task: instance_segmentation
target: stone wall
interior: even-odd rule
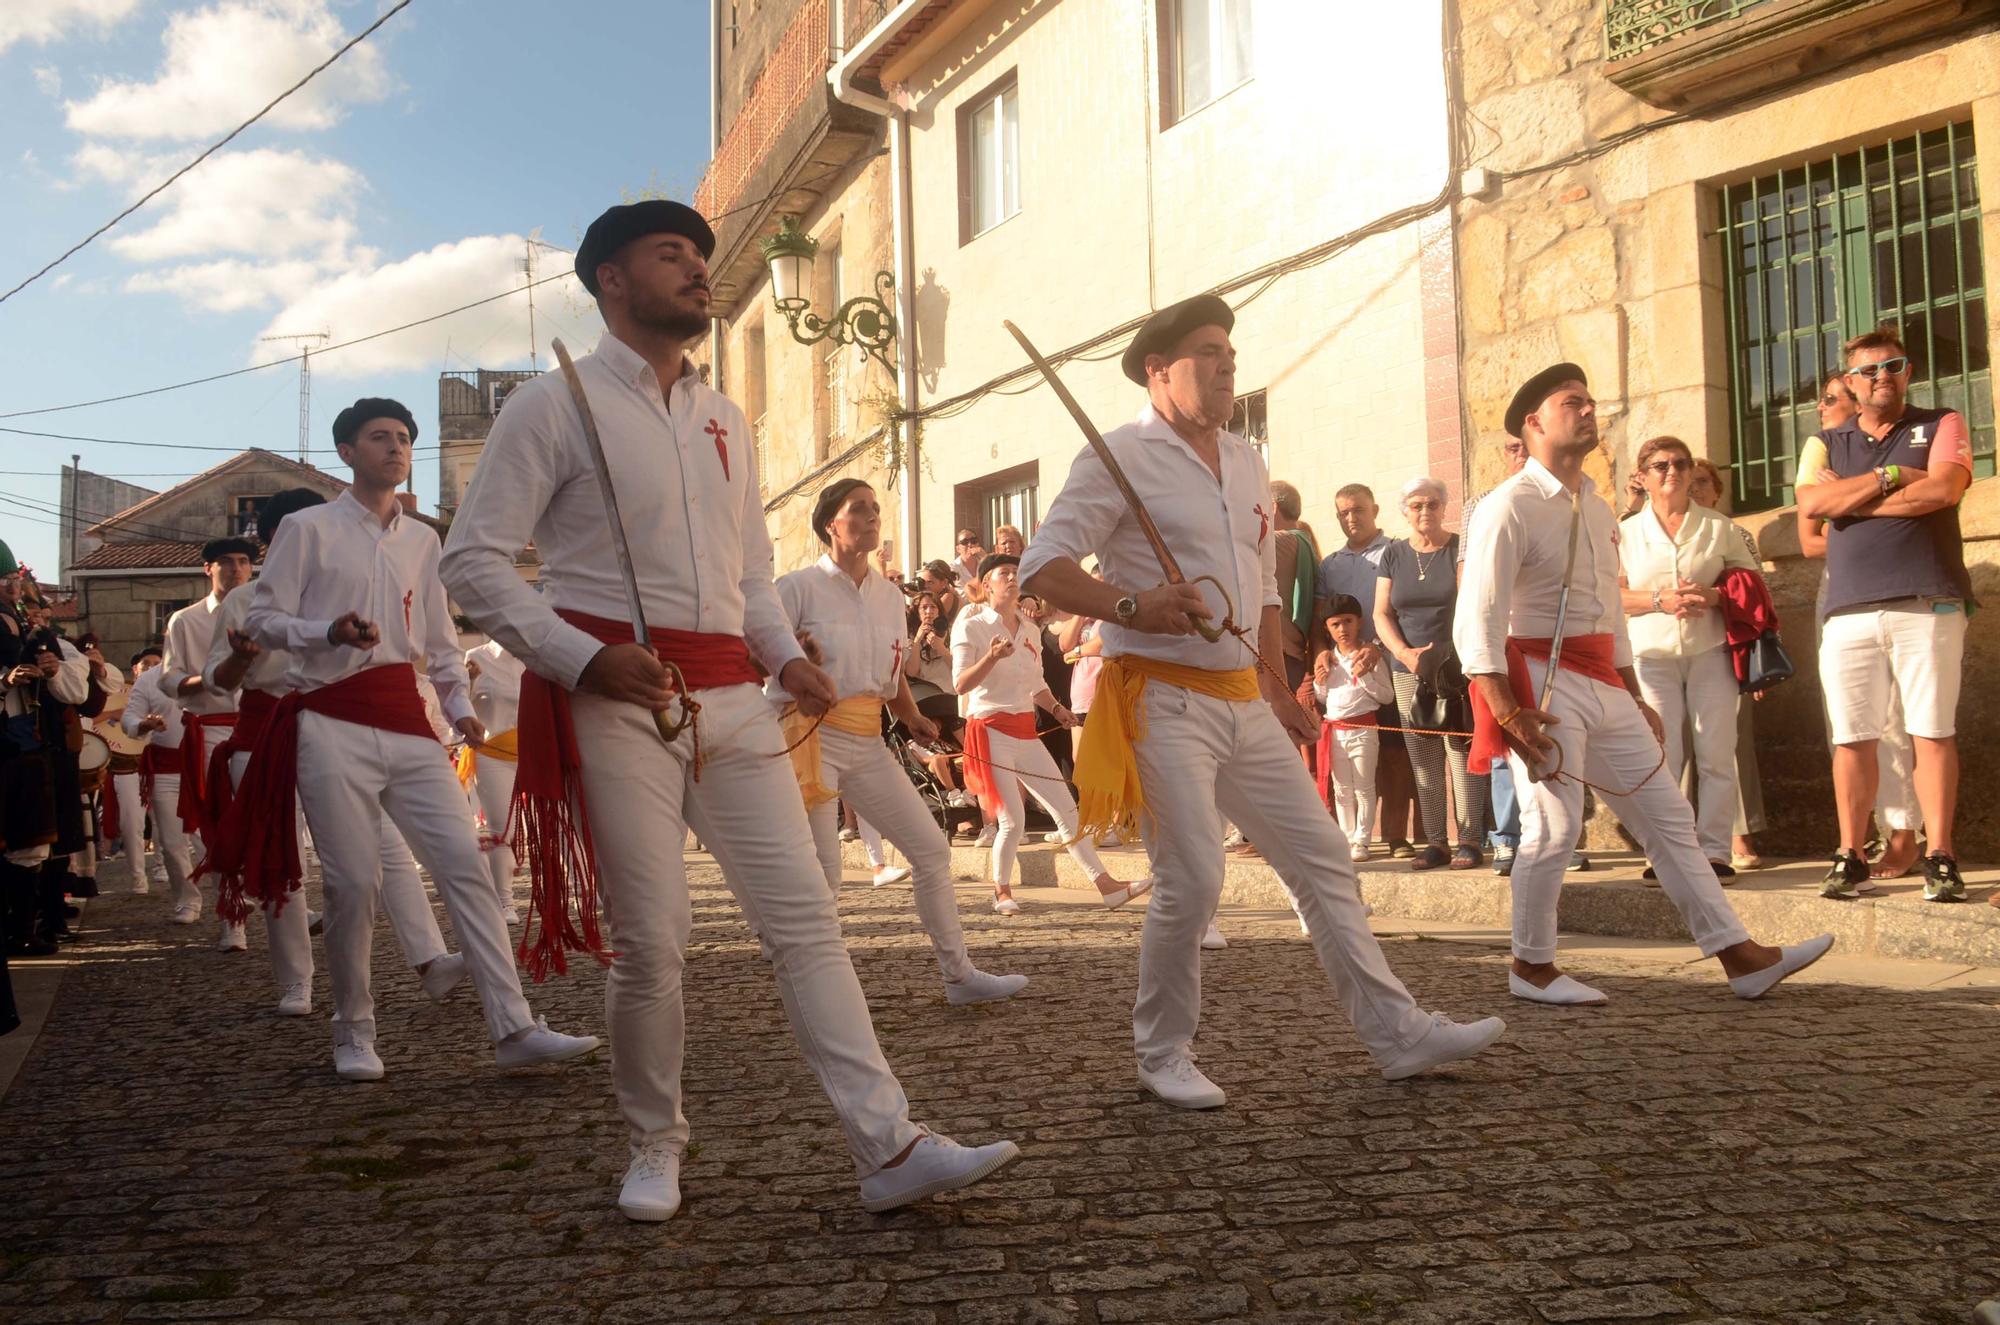
[[[161,642],[152,624],[154,604],[167,603],[177,607],[201,598],[209,591],[203,575],[109,577],[92,575],[83,579],[79,597],[80,618],[71,634],[73,638],[91,630],[99,634],[105,658],[123,666],[138,648]]]

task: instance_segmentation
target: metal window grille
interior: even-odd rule
[[[1031,539],[1039,524],[1038,482],[1030,482],[1019,486],[989,494],[986,503],[986,522],[985,537],[986,545],[991,548],[995,532],[1003,525],[1012,525],[1021,530],[1024,536]]]
[[[760,413],[752,425],[754,445],[754,459],[758,477],[760,497],[764,496],[768,488],[768,458],[769,422],[767,414]]]
[[[1823,375],[1842,365],[1842,341],[1885,323],[1899,328],[1913,358],[1910,400],[1917,405],[1960,410],[1971,429],[1976,476],[1994,473],[1995,425],[1974,138],[1970,123],[1961,123],[1841,154],[1721,190],[1730,366],[1732,476],[1736,510],[1765,509],[1790,503],[1798,448],[1820,428],[1815,407]]]
[[[1630,56],[1687,31],[1738,16],[1770,0],[1608,0],[1605,19],[1607,59],[1616,60]]]
[[[1228,430],[1245,439],[1268,465],[1269,459],[1267,409],[1267,392],[1260,390],[1236,398]]]

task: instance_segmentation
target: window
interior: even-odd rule
[[[1974,144],[1970,123],[1962,123],[1806,164],[1721,190],[1730,369],[1732,479],[1736,510],[1766,509],[1790,503],[1797,447],[1819,428],[1815,404],[1822,375],[1842,365],[1842,341],[1884,323],[1898,326],[1913,358],[1910,398],[1914,404],[1960,410],[1971,428],[1976,475],[1994,473],[1995,426]]]
[[[752,424],[754,455],[754,462],[758,476],[760,498],[768,491],[768,414],[759,413]]]
[[[1252,74],[1251,37],[1251,0],[1158,0],[1161,37],[1163,127],[1172,125],[1248,81]]]
[[[256,537],[258,508],[269,494],[241,494],[231,496],[231,515],[229,527],[230,535],[238,537]]]
[[[847,396],[847,347],[830,337],[824,341],[820,363],[827,395],[827,425],[825,433],[828,443],[823,455],[831,451],[833,442],[844,439]],[[822,245],[815,268],[822,283],[822,307],[828,310],[828,318],[834,318],[845,299],[841,267],[841,244],[836,238]]]
[[[982,234],[1020,211],[1019,109],[1017,81],[1010,73],[998,88],[970,104],[960,111],[960,152],[962,227],[962,243]]]
[[[984,536],[986,546],[991,549],[995,533],[1002,525],[1011,525],[1021,530],[1024,536],[1031,539],[1038,526],[1038,481],[1031,480],[1025,483],[997,490],[988,495],[986,501]]]
[[[1260,390],[1237,398],[1228,429],[1248,442],[1269,467],[1267,410],[1267,396],[1265,391]]]
[[[197,600],[178,600],[176,601],[157,601],[151,604],[151,629],[148,642],[163,641],[169,620],[173,614]]]

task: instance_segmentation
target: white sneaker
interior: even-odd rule
[[[216,950],[226,952],[238,952],[247,951],[248,945],[245,925],[224,922]]]
[[[1003,915],[1011,915],[1018,914],[1022,908],[1011,896],[997,897],[993,904],[993,909],[995,913]]]
[[[175,907],[170,918],[170,923],[181,925],[187,925],[196,923],[201,915],[199,905],[185,904]]]
[[[995,975],[974,969],[964,980],[945,983],[948,1002],[954,1006],[965,1006],[1008,999],[1027,986],[1030,977],[1019,974]]]
[[[974,846],[983,848],[991,847],[997,835],[997,825],[988,821],[974,840]]]
[[[1043,841],[1048,844],[1057,845],[1064,845],[1068,840],[1064,833],[1059,830],[1043,834]]]
[[[1096,839],[1096,845],[1101,848],[1117,848],[1123,845],[1122,837],[1116,830],[1105,832]]]
[[[859,833],[855,828],[844,827],[839,830],[838,838],[843,843],[851,843],[859,840]]]
[[[961,789],[953,789],[947,793],[945,802],[948,808],[969,808],[972,803]]]
[[[555,1032],[549,1028],[546,1017],[538,1017],[534,1025],[506,1038],[496,1046],[497,1066],[504,1071],[569,1060],[588,1054],[599,1047],[601,1041],[595,1036],[572,1036]]]
[[[311,1013],[311,995],[309,986],[303,983],[295,983],[286,987],[278,1002],[276,1010],[279,1016],[303,1016]]]
[[[878,1170],[860,1181],[863,1210],[879,1213],[978,1182],[1020,1156],[1018,1147],[1009,1140],[978,1147],[964,1147],[953,1141],[926,1131],[899,1165]]]
[[[1205,950],[1220,950],[1228,948],[1228,943],[1215,921],[1210,921],[1200,941],[1200,947]]]
[[[503,910],[503,921],[510,926],[519,926],[522,922],[522,915],[517,906],[509,905]]]
[[[353,1081],[376,1081],[384,1077],[384,1067],[371,1042],[337,1037],[334,1050],[335,1073],[343,1079]]]
[[[149,893],[150,887],[148,879],[141,875],[132,880],[129,890],[133,895],[144,895]]]
[[[672,1218],[680,1207],[681,1198],[678,1180],[680,1157],[665,1140],[631,1146],[631,1159],[621,1186],[617,1204],[620,1213],[630,1220],[641,1222],[662,1222]]]
[[[1149,876],[1123,885],[1109,892],[1102,892],[1100,884],[1100,899],[1108,909],[1117,909],[1150,892],[1154,885],[1154,880]],[[1100,876],[1107,879],[1111,876]]]
[[[467,974],[467,963],[463,955],[458,953],[447,953],[426,964],[425,968],[419,975],[424,991],[432,1002],[441,1003],[450,998]]]
[[[905,866],[893,866],[885,864],[873,872],[870,885],[877,888],[903,882],[911,878],[911,870]]]
[[[1372,849],[1369,843],[1365,841],[1352,842],[1350,849],[1351,860],[1355,863],[1366,863],[1371,859]]]
[[[1226,835],[1223,844],[1225,850],[1232,850],[1246,844],[1247,840],[1240,830],[1232,827],[1231,831]]]
[[[1609,1003],[1608,995],[1565,974],[1558,974],[1547,986],[1539,987],[1510,971],[1508,977],[1510,994],[1527,1001],[1559,1006],[1599,1006]]]
[[[1150,1070],[1141,1064],[1137,1070],[1140,1085],[1163,1101],[1175,1107],[1194,1110],[1219,1108],[1227,1102],[1225,1092],[1202,1073],[1195,1065],[1191,1051],[1182,1050],[1157,1070]]]
[[[1505,1030],[1505,1022],[1496,1016],[1465,1024],[1455,1023],[1442,1014],[1433,1014],[1431,1030],[1414,1045],[1394,1057],[1381,1071],[1386,1080],[1400,1080],[1444,1064],[1474,1056],[1494,1043]]]

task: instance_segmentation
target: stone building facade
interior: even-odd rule
[[[2000,251],[2000,45],[1990,5],[1922,0],[1783,0],[1710,7],[1571,0],[1460,0],[1470,193],[1455,205],[1473,490],[1496,478],[1502,410],[1520,380],[1547,363],[1569,358],[1586,367],[1606,425],[1602,477],[1608,495],[1624,486],[1638,444],[1659,434],[1677,435],[1724,470],[1737,518],[1757,536],[1800,676],[1757,709],[1762,778],[1771,815],[1766,849],[1816,855],[1834,842],[1829,761],[1816,672],[1814,602],[1821,567],[1800,557],[1790,483],[1798,446],[1817,426],[1811,402],[1841,340],[1888,321],[1906,329],[1917,365],[1913,400],[1964,409],[1981,459],[1962,512],[1977,591],[1990,599],[2000,588],[2000,504],[1993,487],[1994,403],[1988,346],[2000,337],[2000,311],[1985,297],[1984,264]],[[2000,675],[2000,629],[1982,612],[1972,619],[1961,731],[1966,787],[1993,786],[2000,713],[1987,698]],[[1986,859],[2000,853],[2000,829],[1961,808],[1959,849]]]

